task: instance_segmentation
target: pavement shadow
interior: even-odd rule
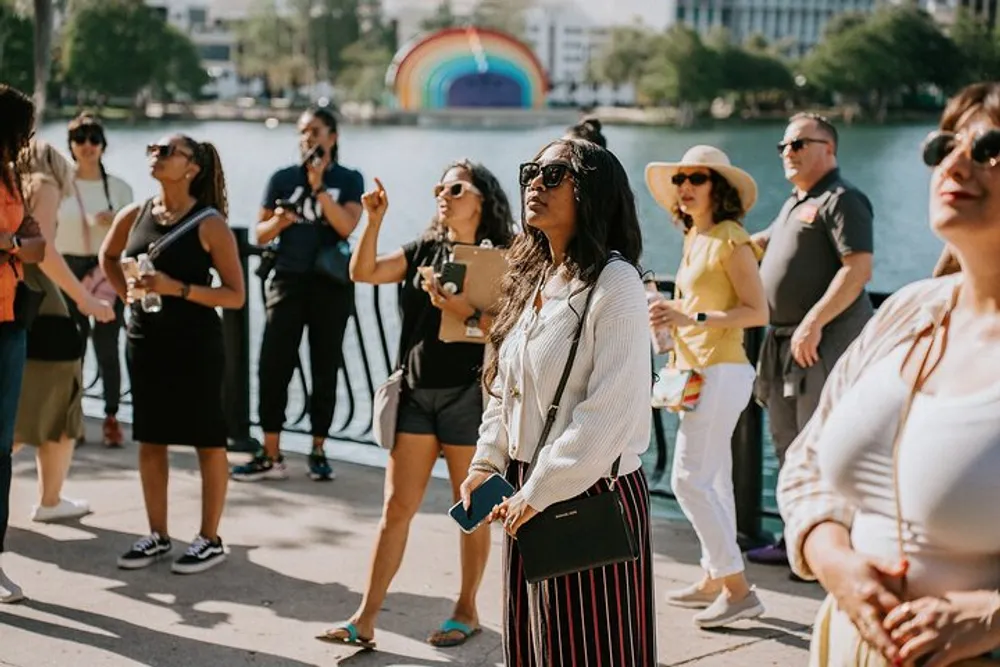
[[[340,658],[335,664],[346,667],[416,667],[439,667],[443,664],[461,665],[463,667],[492,667],[496,665],[503,665],[503,653],[498,637],[493,648],[484,655],[482,643],[489,639],[481,634],[463,646],[437,650],[438,655],[445,660],[427,660],[379,649],[371,650],[359,650],[351,655]]]
[[[729,636],[752,638],[769,641],[775,641],[783,645],[808,652],[810,647],[809,628],[805,626],[802,631],[807,635],[805,636],[777,628],[775,625],[788,623],[782,619],[763,617],[755,620],[762,625],[748,628],[726,628],[706,631],[716,634],[723,634]]]
[[[280,512],[288,504],[286,493],[271,493],[270,488],[302,496],[303,503],[315,498],[323,501],[349,499],[351,512],[361,519],[378,519],[382,512],[384,470],[365,465],[339,461],[335,463],[337,478],[332,482],[317,483],[308,479],[306,457],[296,453],[286,453],[290,479],[277,484],[267,483],[251,484],[231,481],[230,489],[260,489],[251,495],[232,494],[227,501],[228,505],[235,508],[256,507],[263,510]],[[76,449],[71,478],[78,475],[90,479],[108,479],[123,471],[136,471],[138,444],[131,443],[120,449],[108,449],[98,445],[88,444]],[[450,484],[443,480],[431,479],[419,513],[444,515],[453,504]],[[171,474],[198,475],[198,462],[195,450],[185,447],[173,447],[170,454]],[[27,476],[34,475],[33,465],[24,460],[14,473]],[[242,462],[250,455],[233,453],[230,457],[231,463]],[[86,420],[88,435],[101,425],[92,420]],[[129,440],[130,427],[123,425]],[[32,452],[30,456],[22,454],[26,459],[34,456]]]
[[[231,613],[198,609],[204,602],[225,603],[265,608],[277,616],[303,622],[335,623],[350,617],[360,602],[361,594],[340,583],[318,583],[289,576],[252,562],[248,555],[254,548],[241,545],[229,545],[227,561],[209,574],[185,576],[171,574],[168,559],[141,570],[128,571],[117,568],[116,558],[136,537],[132,535],[84,524],[71,524],[94,535],[94,538],[69,542],[53,539],[45,535],[12,527],[9,542],[20,556],[54,565],[63,570],[102,578],[114,582],[108,590],[136,601],[169,609],[180,616],[180,625],[209,629],[231,622]],[[434,624],[447,619],[453,610],[454,601],[449,598],[390,591],[379,619],[379,628],[420,641],[424,640]],[[499,635],[485,627],[481,636],[499,642]],[[180,554],[185,545],[176,540],[172,557]]]
[[[120,619],[35,600],[27,600],[22,605],[66,620],[94,627],[104,632],[92,632],[15,614],[0,612],[4,625],[60,640],[96,647],[142,664],[153,665],[252,665],[256,667],[310,667],[308,663],[282,656],[224,646],[165,633]]]

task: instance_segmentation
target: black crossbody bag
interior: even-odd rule
[[[636,537],[628,523],[616,486],[621,459],[620,455],[612,465],[608,491],[575,498],[554,504],[522,525],[517,534],[517,544],[522,557],[525,576],[530,583],[538,583],[547,579],[585,571],[609,565],[637,560],[639,554]],[[554,399],[547,412],[546,420],[528,471],[530,475],[549,436],[575,359],[596,284],[588,295]]]

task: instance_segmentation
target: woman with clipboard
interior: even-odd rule
[[[484,348],[480,343],[444,343],[439,339],[442,317],[453,317],[484,330],[491,324],[489,316],[470,306],[463,293],[451,293],[443,288],[449,277],[441,275],[456,244],[477,245],[488,239],[496,247],[507,247],[513,237],[513,222],[508,199],[494,175],[483,166],[462,160],[448,168],[434,189],[437,211],[431,226],[419,239],[387,254],[377,255],[377,239],[388,204],[387,192],[376,178],[377,189],[361,198],[369,219],[351,260],[352,281],[374,284],[403,283],[400,295],[402,322],[398,363],[405,369],[394,439],[386,472],[385,503],[364,596],[359,608],[348,621],[323,633],[319,640],[369,648],[374,646],[375,620],[402,559],[412,519],[420,506],[435,462],[443,450],[456,499],[474,453],[483,407],[480,377]],[[488,557],[490,538],[487,530],[461,536],[462,585],[453,614],[427,640],[438,647],[460,645],[479,631],[476,598]]]

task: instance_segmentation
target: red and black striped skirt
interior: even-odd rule
[[[516,539],[506,536],[503,563],[505,584],[504,605],[504,650],[506,667],[656,667],[656,624],[649,513],[649,494],[645,475],[641,469],[620,477],[613,492],[604,478],[582,495],[610,492],[619,493],[628,520],[639,544],[639,558],[635,561],[551,579],[532,585],[525,578]],[[512,460],[506,478],[517,489],[521,488],[529,464]]]

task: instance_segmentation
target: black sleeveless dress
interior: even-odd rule
[[[174,296],[162,295],[162,309],[157,313],[144,313],[139,303],[132,304],[127,330],[126,353],[131,381],[133,409],[133,439],[141,443],[203,447],[226,447],[227,429],[223,404],[224,348],[220,318],[216,310]],[[179,281],[193,285],[211,285],[212,256],[202,248],[197,227],[188,230],[164,249],[154,262],[156,269]],[[150,200],[141,210],[128,239],[124,256],[134,257],[147,252],[151,244],[170,232],[176,226],[159,225],[152,216]],[[196,206],[188,216],[195,215],[203,208]]]

